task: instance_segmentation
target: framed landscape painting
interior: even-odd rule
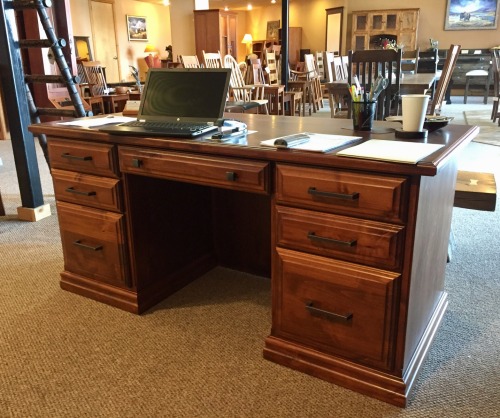
[[[447,4],[445,22],[445,30],[470,30],[493,29],[497,29],[498,9],[499,0],[447,0]]]
[[[279,36],[280,21],[278,20],[276,21],[268,21],[267,24],[267,28],[266,39],[269,40],[278,40]]]
[[[129,41],[148,41],[147,24],[146,17],[142,16],[137,16],[127,15],[126,18],[127,22],[128,38]]]

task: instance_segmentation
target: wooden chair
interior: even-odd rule
[[[403,51],[401,66],[402,73],[417,74],[419,61],[420,49],[418,48],[414,50],[407,50]]]
[[[187,68],[200,68],[200,64],[197,56],[195,55],[180,55],[179,57],[182,67]]]
[[[75,110],[75,109],[71,100],[68,89],[65,87],[53,87],[53,86],[49,89],[47,89],[47,96],[52,105],[57,109]],[[95,115],[100,114],[104,114],[105,110],[104,103],[101,97],[84,97],[83,94],[80,94],[82,103],[85,111],[91,111]],[[82,89],[81,86],[77,86],[77,88],[81,93]]]
[[[402,50],[385,49],[387,50],[350,50],[348,55],[349,65],[347,77],[349,85],[352,85],[354,76],[358,78],[361,86],[367,93],[379,75],[388,80],[388,85],[386,89],[382,91],[378,97],[377,103],[377,112],[376,119],[383,120],[392,114],[390,113],[399,114],[400,88],[401,62]]]
[[[103,101],[105,113],[113,113],[122,111],[126,102],[129,98],[128,94],[109,94],[109,89],[107,85],[103,69],[99,61],[82,61],[82,64],[86,79],[88,84],[90,96],[85,98],[87,100],[92,101],[99,98]]]
[[[269,114],[267,105],[269,101],[264,98],[264,85],[253,84],[251,85],[246,85],[238,63],[231,55],[226,55],[224,58],[224,68],[231,68],[230,85],[230,92],[234,102],[250,103],[248,102],[258,103],[259,108],[264,108],[265,114]]]
[[[329,52],[325,51],[323,59],[324,65],[325,78],[327,82],[331,82],[334,81],[333,74],[333,66],[332,68],[333,61],[335,57],[333,52]]]
[[[203,62],[204,68],[223,68],[224,66],[222,56],[219,50],[217,53],[206,53],[203,49],[202,53],[203,57]]]
[[[436,89],[434,96],[428,109],[427,114],[433,115],[436,114],[440,114],[442,106],[442,104],[445,99],[446,91],[452,76],[453,71],[455,67],[458,56],[460,52],[461,46],[452,44],[449,49],[445,61]]]
[[[328,96],[332,119],[336,116],[338,111],[349,108],[350,98],[350,94],[347,82],[347,75],[344,71],[344,66],[342,62],[342,58],[339,56],[333,56],[331,66],[332,81],[328,85]]]
[[[305,71],[309,72],[311,78],[313,82],[313,95],[312,100],[314,100],[314,107],[316,111],[323,107],[323,96],[322,79],[320,74],[318,68],[317,62],[313,54],[304,54]]]
[[[302,102],[302,91],[285,91],[284,88],[279,82],[278,60],[274,51],[266,51],[265,57],[267,66],[266,69],[268,76],[269,84],[270,88],[274,87],[282,86],[283,88],[276,93],[280,95],[281,99],[279,101],[282,108],[278,109],[278,114],[285,114],[285,108],[284,110],[285,103],[289,103],[289,112],[291,116],[294,116],[297,109],[298,108],[300,116],[300,109]]]

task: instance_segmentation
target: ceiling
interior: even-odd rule
[[[215,9],[222,9],[226,6],[231,10],[247,10],[247,6],[249,3],[252,4],[253,8],[263,7],[271,5],[271,0],[209,0],[210,8]],[[163,0],[136,0],[155,4],[163,4]],[[281,0],[277,0],[275,4],[281,4]]]

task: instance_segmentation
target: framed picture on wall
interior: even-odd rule
[[[148,41],[147,26],[147,19],[143,16],[139,16],[127,15],[126,18],[128,34],[128,41]]]
[[[499,0],[447,0],[447,5],[445,19],[445,30],[470,30],[493,29],[497,29],[498,9]]]
[[[267,24],[267,32],[266,39],[269,40],[278,40],[279,36],[280,21],[278,20],[276,21],[268,21]]]

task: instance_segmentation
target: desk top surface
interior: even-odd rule
[[[100,131],[96,128],[86,128],[63,125],[53,122],[31,125],[29,130],[35,134],[46,134],[48,138],[55,137],[71,140],[79,140],[149,148],[153,150],[176,151],[199,153],[220,157],[248,158],[268,161],[339,168],[411,175],[433,176],[446,161],[475,137],[479,131],[477,126],[457,125],[451,124],[434,132],[430,132],[426,140],[404,140],[410,142],[425,142],[444,145],[444,147],[425,158],[417,164],[408,164],[335,156],[342,147],[326,153],[311,152],[289,149],[277,149],[260,145],[260,141],[301,132],[309,132],[353,136],[361,136],[364,140],[373,139],[396,140],[394,131],[401,128],[401,123],[376,121],[373,130],[368,132],[353,131],[352,120],[310,117],[273,116],[250,114],[225,114],[227,118],[240,120],[248,125],[249,133],[221,143],[210,140],[211,134],[192,139],[160,138],[156,137],[135,137],[112,135]]]

